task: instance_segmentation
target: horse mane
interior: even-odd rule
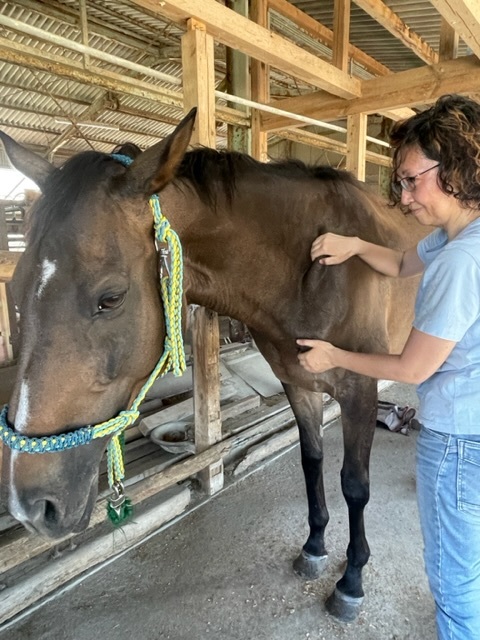
[[[366,207],[369,211],[376,207],[374,194],[362,183],[356,180],[349,172],[322,165],[308,165],[297,159],[284,160],[267,163],[259,162],[246,154],[233,151],[219,151],[204,147],[200,147],[186,153],[176,172],[174,183],[179,189],[186,185],[193,189],[204,204],[216,209],[219,198],[225,199],[231,205],[240,179],[254,175],[258,178],[277,178],[281,180],[308,180],[330,182],[351,193],[353,187],[356,191],[356,196],[368,203]],[[121,171],[119,163],[111,162],[111,154],[94,151],[87,151],[78,154],[67,160],[63,166],[52,173],[43,190],[43,195],[34,203],[27,217],[26,234],[29,243],[33,243],[46,235],[51,227],[61,220],[65,220],[71,214],[77,202],[85,196],[85,192],[105,177],[107,171],[113,175],[115,171]],[[135,145],[129,143],[116,147],[112,153],[127,155],[133,159],[142,151]]]
[[[260,162],[244,153],[223,150],[219,151],[209,148],[201,147],[186,153],[176,173],[176,181],[189,182],[203,202],[211,206],[215,206],[219,194],[223,194],[230,203],[235,193],[238,180],[250,172],[261,175],[286,179],[308,179],[336,181],[351,184],[357,184],[351,173],[335,169],[329,166],[315,165],[308,165],[297,159],[284,160],[267,163]]]
[[[330,217],[328,223],[324,217],[325,230],[334,230],[338,233],[358,233],[375,243],[395,246],[399,241],[399,234],[404,223],[378,195],[366,184],[356,179],[350,172],[324,165],[306,164],[298,159],[281,160],[268,163],[262,163],[243,153],[199,147],[186,153],[177,171],[174,183],[178,188],[185,184],[194,190],[203,203],[215,210],[221,196],[231,205],[238,185],[247,183],[254,176],[261,183],[263,175],[266,179],[292,180],[298,183],[291,188],[298,188],[302,181],[320,182],[331,185],[341,201],[353,203],[350,207],[341,206],[336,210],[334,218]]]

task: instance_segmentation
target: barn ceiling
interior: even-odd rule
[[[106,151],[127,140],[145,148],[167,135],[182,116],[182,91],[181,39],[186,27],[160,16],[148,7],[150,2],[130,0],[0,0],[0,128],[22,143],[30,145],[56,161],[80,150],[91,148]],[[351,57],[349,71],[354,77],[365,79],[438,63],[441,43],[459,33],[457,56],[480,55],[480,3],[476,0],[354,0],[351,5],[350,32]],[[334,0],[270,0],[270,29],[320,58],[331,62],[334,21]],[[316,89],[312,86],[272,67],[270,77],[270,94],[273,101],[303,96]],[[218,146],[226,146],[227,123],[248,124],[248,113],[220,97],[217,102]],[[215,50],[217,91],[231,91],[227,73],[227,49],[217,42]],[[307,22],[299,30],[290,19],[297,8],[305,13]],[[241,6],[243,0],[229,0],[218,4]]]

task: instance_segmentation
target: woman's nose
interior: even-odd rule
[[[414,199],[413,194],[414,193],[406,190],[402,190],[401,199],[401,204],[403,205],[407,205],[413,201]]]

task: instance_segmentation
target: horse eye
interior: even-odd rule
[[[122,305],[124,301],[126,296],[126,292],[107,295],[101,298],[98,304],[98,310],[103,311],[112,310],[118,308]]]

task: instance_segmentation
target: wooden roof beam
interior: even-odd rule
[[[334,53],[334,32],[324,26],[310,16],[299,9],[286,0],[266,0],[270,9],[274,10],[281,15],[290,20],[301,29],[305,30],[308,34],[322,42],[332,49],[332,57]],[[389,69],[372,58],[359,49],[348,43],[348,56],[366,68],[367,70],[375,75],[388,75],[392,73]],[[380,114],[396,121],[407,118],[414,114],[410,109],[406,108],[397,110],[383,112]],[[288,105],[290,101],[286,99],[281,101],[272,102],[271,105],[288,111],[296,111],[297,107],[295,103],[291,109]],[[297,128],[301,126],[298,121],[280,118],[279,122],[282,129],[288,126]],[[320,91],[314,95],[324,95]],[[298,98],[292,98],[292,103]]]
[[[110,24],[90,14],[88,18],[89,29],[92,34],[99,35],[115,42],[120,42],[144,54],[149,52],[156,57],[165,50],[164,44],[163,40],[170,41],[174,40],[166,33],[162,33],[162,40],[156,40],[153,25],[148,33],[145,26],[142,34],[136,33],[127,34],[117,27],[113,20]],[[44,17],[46,16],[51,18],[73,26],[78,27],[79,23],[79,14],[78,10],[73,3],[69,6],[62,4],[53,4],[51,0],[44,0],[40,2],[37,0],[17,0],[17,5],[34,12]],[[106,11],[105,6],[102,10]]]
[[[270,105],[279,109],[327,122],[343,117],[343,113],[350,108],[352,101],[337,98],[321,91],[317,91],[295,97],[272,101]],[[261,116],[261,131],[275,131],[289,127],[310,126],[302,123],[295,119],[263,112]],[[370,113],[376,113],[396,121],[406,119],[415,113],[409,107],[389,108],[378,108],[371,109]],[[385,77],[393,78],[396,74]]]
[[[329,29],[304,12],[293,5],[287,0],[268,0],[269,8],[291,21],[313,38],[318,40],[333,50],[333,31]],[[349,58],[354,60],[358,64],[374,75],[387,75],[392,73],[388,68],[369,56],[360,49],[349,43],[348,48]]]
[[[474,54],[480,57],[480,4],[478,0],[430,0],[431,4],[435,7],[445,20],[449,23],[468,46]]]
[[[353,0],[353,2],[380,24],[396,38],[398,39],[418,57],[429,64],[433,64],[438,62],[438,53],[434,50],[405,24],[396,13],[393,12],[385,3],[380,0]],[[475,2],[478,0],[471,0]]]
[[[358,113],[384,113],[389,110],[396,110],[400,108],[432,104],[439,96],[450,93],[471,94],[477,92],[480,85],[480,61],[474,54],[453,60],[443,61],[436,64],[408,70],[391,75],[362,81],[362,97],[349,100],[339,99],[320,92],[315,92],[303,96],[282,101],[275,104],[283,109],[325,121],[341,118]],[[272,131],[285,127],[292,121],[266,112],[262,117],[262,131]]]
[[[77,117],[67,116],[67,119],[71,119],[71,124],[50,143],[46,149],[47,157],[50,159],[57,149],[69,139],[78,135],[82,135],[77,123],[81,121],[95,121],[101,114],[107,110],[115,110],[118,106],[118,101],[112,92],[107,91],[100,96],[83,111],[81,115]]]
[[[81,63],[38,49],[24,45],[6,38],[0,37],[0,60],[31,69],[42,71],[78,82],[100,87],[107,90],[149,100],[172,107],[176,107],[183,112],[183,97],[182,93],[165,88],[148,81],[103,69],[90,67],[87,71]],[[245,114],[235,109],[217,104],[216,109],[216,118],[222,122],[244,126],[249,126],[250,120]]]
[[[336,140],[328,137],[315,134],[309,131],[295,129],[283,129],[275,132],[275,136],[279,138],[284,139],[329,151],[345,156],[347,155],[348,147],[347,143]],[[393,162],[390,157],[373,151],[366,150],[365,155],[365,161],[380,166],[391,167]]]
[[[130,4],[138,6],[160,17],[167,18],[183,25],[188,19],[193,18],[204,24],[208,33],[218,42],[235,49],[239,50],[255,59],[270,65],[292,76],[335,95],[347,98],[360,96],[360,80],[353,77],[289,41],[213,0],[137,0],[130,0]]]

